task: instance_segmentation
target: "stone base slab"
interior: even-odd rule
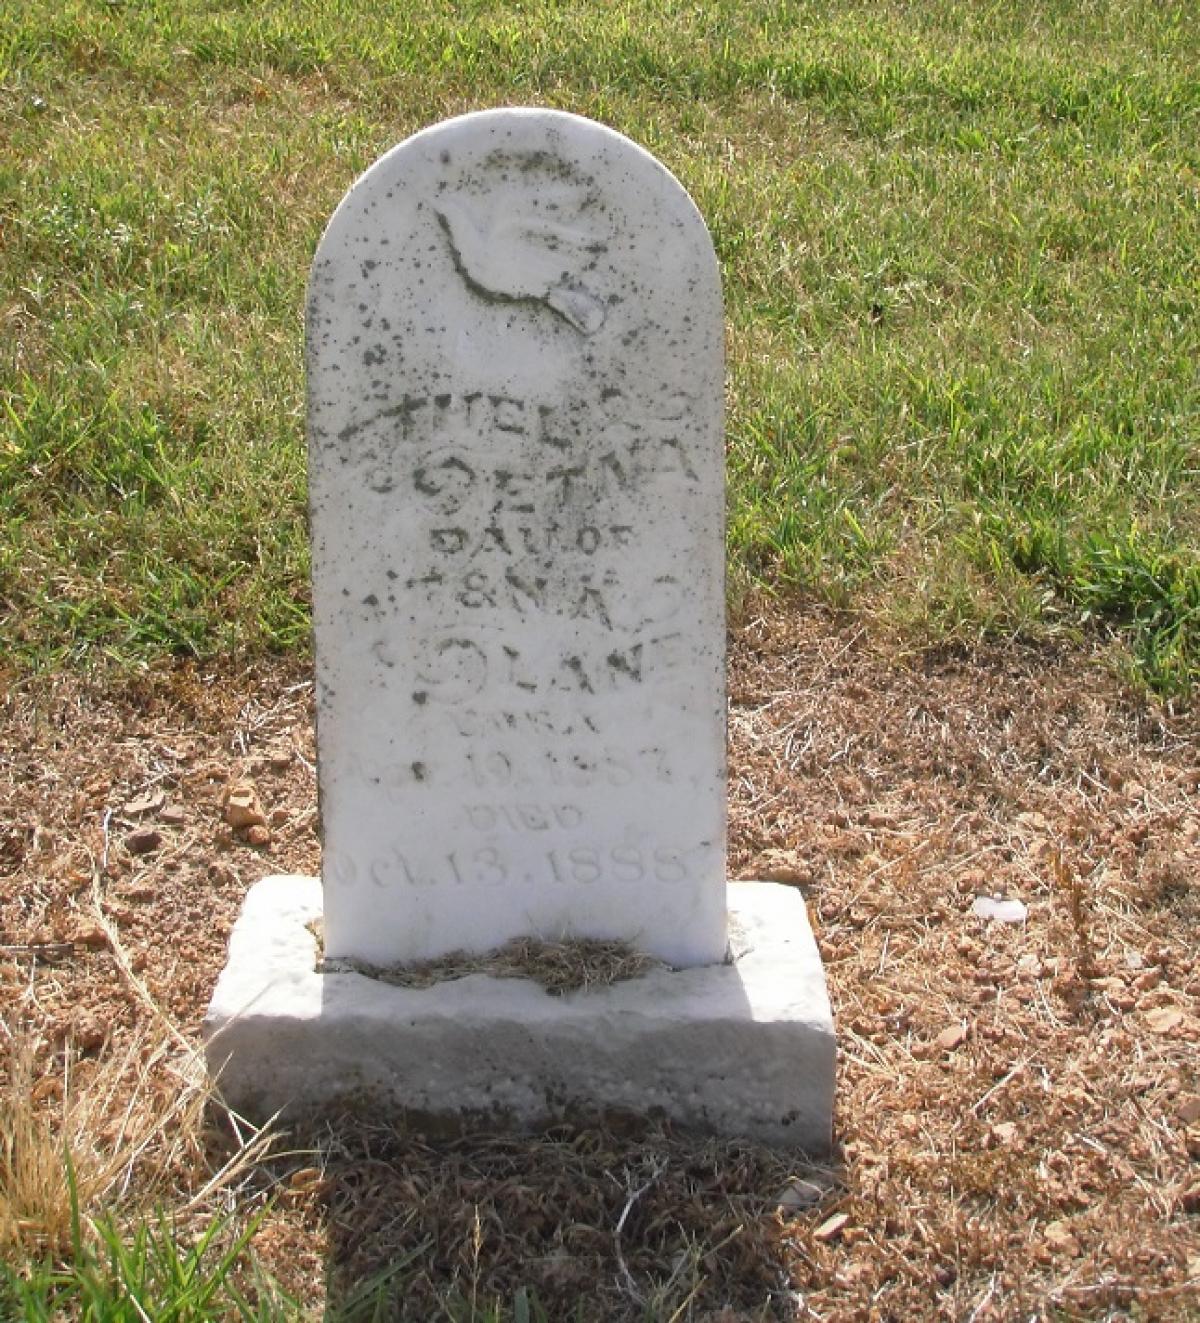
[[[275,875],[252,887],[231,937],[229,956],[205,1019],[207,1063],[229,1105],[251,1118],[311,1110],[357,1099],[465,1123],[533,1126],[566,1116],[595,1117],[614,1110],[664,1118],[704,1132],[794,1146],[819,1155],[830,1148],[835,1069],[835,1033],[822,966],[800,892],[774,883],[731,883],[728,887],[732,962],[683,970],[658,969],[624,982],[553,997],[532,981],[476,974],[417,989],[394,986],[355,972],[317,973],[314,925],[323,911],[319,878]]]

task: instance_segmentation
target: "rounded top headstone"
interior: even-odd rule
[[[309,444],[327,951],[385,964],[498,945],[514,935],[622,937],[677,964],[709,963],[724,957],[723,328],[718,268],[706,227],[684,188],[653,156],[610,128],[557,110],[519,109],[476,112],[427,128],[385,154],[353,186],[331,219],[314,259],[308,306]]]
[[[460,245],[466,264],[516,256],[520,267],[497,293],[544,298],[543,275],[554,284],[566,270],[580,279],[614,218],[633,225],[627,237],[634,242],[642,225],[652,230],[653,245],[663,244],[676,225],[704,235],[710,278],[719,287],[716,260],[701,216],[687,191],[657,158],[616,130],[576,114],[544,108],[510,108],[471,112],[425,128],[388,151],[358,178],[333,214],[318,247],[313,274],[318,276],[327,249],[334,252],[353,235],[353,242],[366,242],[361,230],[370,212],[396,199],[396,189],[430,196],[440,222]],[[479,224],[478,208],[496,208],[495,225]],[[594,328],[594,316],[579,312],[579,329]],[[630,214],[613,218],[623,201],[633,204]],[[670,263],[669,242],[660,254]],[[571,319],[570,308],[558,310]]]

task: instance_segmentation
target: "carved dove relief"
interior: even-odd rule
[[[606,315],[605,303],[582,284],[575,274],[604,243],[599,235],[583,228],[538,217],[513,216],[498,209],[490,210],[482,220],[462,200],[448,199],[441,202],[435,212],[447,239],[455,267],[471,289],[484,298],[542,303],[585,336],[600,330]]]

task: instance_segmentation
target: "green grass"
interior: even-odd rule
[[[230,1215],[213,1218],[194,1244],[187,1245],[165,1215],[124,1228],[112,1215],[87,1220],[75,1209],[70,1251],[62,1260],[28,1264],[21,1271],[0,1262],[0,1318],[9,1323],[47,1323],[68,1317],[90,1323],[205,1323],[238,1320],[242,1323],[272,1323],[301,1315],[300,1303],[286,1296],[256,1265],[249,1247],[260,1218],[237,1230]]]
[[[449,113],[500,103],[544,102],[600,118],[645,144],[679,175],[708,219],[724,270],[729,328],[729,554],[735,582],[801,590],[887,618],[921,639],[1115,631],[1151,687],[1177,694],[1200,680],[1200,293],[1200,29],[1190,4],[1140,0],[1046,0],[998,7],[962,2],[713,3],[351,3],[347,0],[25,0],[0,12],[0,588],[8,662],[20,668],[305,647],[308,635],[300,351],[305,270],[324,222],[355,175],[402,136]]]

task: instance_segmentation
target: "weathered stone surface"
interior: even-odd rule
[[[793,1145],[817,1154],[829,1149],[834,1075],[834,1037],[822,966],[799,892],[764,882],[729,886],[732,963],[677,971],[659,970],[617,985],[554,998],[533,983],[478,974],[420,989],[396,987],[355,973],[315,973],[316,943],[309,926],[321,913],[321,884],[309,877],[271,877],[253,887],[231,938],[230,955],[206,1019],[209,1064],[230,1104],[252,1117],[265,1118],[277,1111],[313,1108],[359,1094],[379,1103],[476,1123],[534,1124],[574,1113],[594,1116],[608,1108],[662,1115],[709,1132]]]
[[[232,1104],[254,1116],[343,1102],[357,1094],[419,1114],[525,1124],[622,1108],[708,1130],[825,1151],[830,1143],[835,1043],[824,977],[800,892],[780,885],[725,883],[722,327],[719,281],[708,233],[684,190],[652,157],[607,128],[557,112],[524,110],[464,116],[417,135],[380,160],[347,195],[324,236],[312,272],[308,326],[310,477],[318,673],[318,762],[324,837],[323,878],[271,877],[250,891],[205,1025],[210,1066]],[[492,952],[514,936],[622,938],[674,965],[616,985],[552,998],[533,982],[475,975],[417,990],[316,966],[315,919],[323,918],[327,956],[392,967],[459,950]]]
[[[507,110],[464,116],[419,133],[383,157],[351,190],[332,219],[313,264],[308,315],[309,430],[326,938],[330,954],[385,964],[498,946],[513,935],[620,937],[678,966],[718,962],[726,954],[723,599],[722,314],[717,266],[705,226],[680,184],[650,155],[608,128],[555,111]]]

